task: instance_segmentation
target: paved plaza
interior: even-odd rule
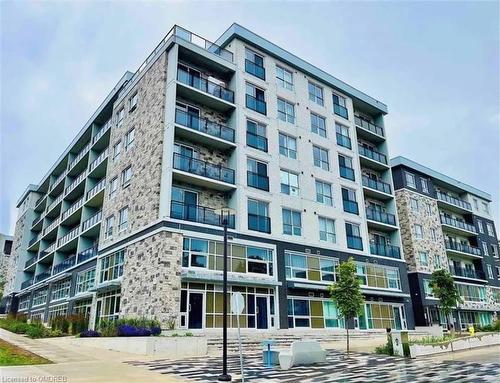
[[[345,359],[345,353],[334,350],[328,350],[327,363],[321,365],[293,367],[290,371],[283,371],[278,368],[267,368],[263,366],[262,359],[256,356],[244,355],[245,375],[245,381],[254,382],[286,382],[317,383],[340,382],[351,383],[382,382],[386,383],[397,382],[468,382],[472,383],[487,382],[498,382],[500,374],[500,363],[476,363],[460,361],[438,361],[431,359],[412,360],[393,357],[362,353],[352,353],[349,359]],[[195,382],[216,382],[220,371],[221,361],[220,357],[203,357],[186,359],[174,361],[170,360],[156,360],[148,362],[133,361],[128,363],[159,373]],[[238,355],[230,355],[228,363],[228,368],[235,382],[241,382],[239,359]]]

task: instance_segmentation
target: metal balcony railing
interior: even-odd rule
[[[35,276],[34,282],[37,283],[42,281],[50,277],[51,276],[51,272],[49,271],[47,272],[43,272]]]
[[[90,149],[91,145],[91,143],[88,143],[77,155],[70,163],[68,167],[68,170],[72,170],[70,169],[75,165],[87,154]]]
[[[40,252],[39,259],[41,259],[53,252],[54,252],[57,246],[57,241],[55,241],[44,250]]]
[[[387,159],[386,155],[372,149],[370,149],[361,145],[358,145],[360,155],[364,156],[373,160],[384,164],[387,165]]]
[[[73,255],[66,259],[62,262],[54,266],[53,265],[52,274],[53,275],[57,274],[69,268],[74,266],[76,263],[76,255]]]
[[[111,119],[107,121],[96,134],[92,140],[92,144],[94,144],[111,128],[112,124],[112,120]]]
[[[67,188],[66,186],[65,193],[67,194],[77,187],[77,185],[84,180],[87,175],[87,170],[85,170],[77,176],[71,183]]]
[[[371,243],[370,246],[370,252],[372,255],[376,255],[394,258],[397,259],[401,259],[401,255],[399,246]]]
[[[28,247],[30,247],[40,239],[40,234],[39,232],[36,236],[29,241]]]
[[[223,216],[215,210],[211,208],[197,205],[191,205],[176,201],[171,201],[171,218],[218,226],[223,226],[223,218],[227,219],[227,224],[229,228],[235,228],[235,215],[231,214],[227,216]]]
[[[91,199],[91,198],[105,188],[106,183],[106,179],[104,178],[103,178],[91,189],[88,191],[86,196],[87,200]]]
[[[224,59],[230,62],[233,62],[233,53],[221,47],[216,44],[209,41],[204,38],[176,25],[172,29],[163,40],[162,42],[167,40],[172,35],[176,35],[175,36],[192,43],[208,51],[209,52],[219,56]]]
[[[468,231],[476,233],[476,229],[475,226],[464,221],[461,221],[454,218],[448,217],[442,214],[440,216],[441,223],[447,225],[462,229]]]
[[[396,224],[396,218],[394,214],[392,214],[376,210],[376,209],[370,207],[366,207],[366,216],[368,220],[376,221],[382,223],[395,226]]]
[[[195,76],[188,72],[180,68],[178,68],[177,80],[182,83],[197,89],[203,92],[231,103],[234,103],[234,92],[220,85],[203,78]]]
[[[58,246],[61,246],[67,243],[76,237],[77,237],[80,231],[80,226],[78,226],[74,228],[65,235],[58,240]]]
[[[107,147],[105,150],[101,152],[97,158],[93,160],[91,164],[89,166],[89,172],[91,172],[107,158],[109,151]]]
[[[97,256],[98,250],[98,246],[96,245],[93,246],[84,250],[79,253],[78,252],[77,262],[78,264],[88,260]]]
[[[56,179],[52,185],[50,189],[51,191],[65,178],[67,174],[67,170],[64,170]]]
[[[27,268],[32,265],[36,262],[38,258],[37,255],[34,255],[25,262],[25,268]]]
[[[60,222],[60,218],[56,218],[53,222],[50,223],[47,227],[43,229],[43,235],[45,235],[49,232],[53,230]]]
[[[21,290],[22,290],[32,285],[34,281],[34,278],[31,278],[21,283]]]
[[[100,210],[82,223],[81,228],[82,226],[82,232],[97,224],[98,223],[102,220],[102,211]]]
[[[389,194],[391,194],[391,188],[390,184],[387,183],[382,181],[372,179],[372,178],[365,176],[362,177],[362,182],[363,186]]]
[[[384,129],[358,116],[355,116],[355,124],[360,127],[371,132],[383,137],[385,136],[384,133]]]
[[[176,109],[175,118],[176,123],[194,130],[231,142],[235,143],[235,133],[234,129],[228,127],[208,120],[186,112],[178,109]]]
[[[210,163],[187,156],[176,153],[174,153],[173,160],[173,167],[178,170],[184,171],[190,173],[231,184],[235,184],[235,174],[234,170],[223,166]]]
[[[486,279],[485,276],[484,272],[479,270],[473,270],[461,267],[450,267],[450,273],[456,276],[461,277],[478,279],[482,279],[482,280]]]
[[[345,147],[349,149],[352,149],[351,139],[347,136],[343,135],[340,133],[336,132],[336,141],[338,145]]]
[[[446,240],[445,245],[446,249],[460,252],[478,256],[481,256],[481,251],[479,248],[464,244],[457,242],[450,241]]]
[[[64,220],[68,217],[74,212],[80,208],[83,204],[85,200],[86,199],[82,196],[81,198],[71,205],[68,209],[63,212],[62,216],[62,220]]]
[[[442,201],[461,208],[468,210],[472,210],[471,204],[466,201],[463,200],[455,197],[450,196],[440,191],[437,191],[437,196],[438,200]]]
[[[61,202],[64,197],[64,193],[60,193],[53,202],[47,207],[46,212],[48,212],[52,210],[55,206]]]

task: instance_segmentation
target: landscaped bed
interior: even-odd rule
[[[48,360],[30,352],[16,346],[1,339],[0,340],[0,366],[8,366],[27,365],[44,364],[53,363]]]

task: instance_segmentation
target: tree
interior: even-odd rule
[[[347,337],[346,336],[347,348],[347,355],[349,355],[349,330],[348,322],[361,313],[364,303],[364,298],[361,292],[359,280],[356,273],[356,264],[351,256],[347,261],[340,264],[338,268],[337,281],[329,286],[329,290],[331,298],[336,305],[340,313],[344,318]]]
[[[429,284],[435,298],[439,299],[440,303],[439,306],[445,316],[446,320],[447,328],[451,328],[450,325],[449,318],[453,308],[457,307],[462,301],[458,290],[454,282],[453,277],[449,272],[443,269],[433,271]]]

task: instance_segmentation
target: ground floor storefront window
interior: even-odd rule
[[[92,298],[87,298],[89,299],[85,299],[77,301],[74,304],[73,310],[74,314],[81,315],[86,316],[84,317],[89,318],[90,316],[91,309],[92,305]]]
[[[389,328],[399,330],[407,328],[404,306],[402,304],[382,303],[366,303],[364,309],[364,314],[359,316],[358,321],[358,325],[360,329],[382,329]]]
[[[331,300],[326,299],[299,297],[292,297],[287,300],[288,320],[288,328],[344,328],[344,320],[341,318],[335,303]]]
[[[223,300],[222,285],[203,283],[183,282],[181,292],[180,317],[180,324],[182,328],[196,329],[209,328],[221,328],[223,324]],[[276,326],[276,321],[275,292],[274,288],[230,285],[228,287],[228,327],[237,327],[237,316],[231,313],[229,305],[230,297],[232,293],[239,292],[243,295],[245,302],[245,307],[239,319],[241,328],[269,329]]]
[[[470,326],[479,327],[493,324],[493,312],[471,311],[459,311],[459,318],[460,326],[462,330],[467,330]]]
[[[68,305],[69,304],[66,303],[54,306],[53,306],[49,308],[47,321],[49,321],[54,318],[58,316],[66,316],[67,312]]]
[[[121,293],[120,289],[98,294],[96,300],[96,312],[95,325],[97,326],[101,320],[114,320],[118,319],[119,314],[120,310],[120,303]]]

